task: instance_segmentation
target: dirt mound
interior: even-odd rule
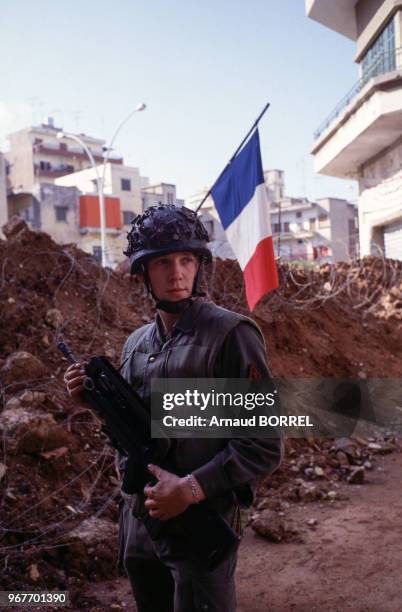
[[[115,271],[102,269],[92,257],[71,245],[56,245],[47,234],[31,231],[21,222],[11,226],[7,241],[0,241],[0,357],[1,401],[0,426],[4,442],[0,457],[0,551],[3,568],[3,589],[17,589],[29,585],[39,588],[64,588],[79,594],[81,580],[99,580],[113,575],[116,550],[115,537],[97,537],[95,533],[114,534],[118,511],[116,502],[119,486],[113,450],[105,441],[98,421],[89,410],[75,406],[66,394],[62,379],[68,363],[55,346],[63,338],[78,356],[106,355],[117,365],[122,344],[131,331],[153,317],[153,309],[140,284],[129,276],[127,264],[123,264]],[[379,376],[400,377],[402,366],[402,324],[396,316],[382,317],[384,295],[394,295],[393,307],[396,314],[400,309],[394,288],[400,289],[402,269],[399,263],[370,258],[354,265],[343,264],[307,271],[284,264],[280,266],[281,288],[258,306],[253,316],[264,331],[272,370],[276,376],[300,377],[323,376]],[[273,477],[273,490],[286,501],[286,487],[296,489],[291,495],[312,497],[311,486],[329,478],[349,478],[353,471],[371,460],[371,452],[360,450],[359,458],[341,464],[336,450],[319,445],[312,453],[295,447],[283,468]],[[222,306],[248,314],[240,269],[235,262],[215,260],[208,276],[207,289],[211,298]],[[267,498],[267,483],[262,484],[260,501]],[[298,463],[304,452],[308,466]],[[103,523],[89,523],[92,516]],[[88,545],[88,532],[95,535]]]
[[[22,223],[11,231],[7,241],[0,241],[0,312],[2,323],[0,331],[0,368],[2,411],[0,415],[0,428],[5,442],[1,456],[0,549],[5,568],[3,579],[4,588],[20,588],[29,584],[41,588],[70,588],[75,592],[74,584],[84,576],[96,580],[115,573],[116,537],[88,546],[74,529],[95,514],[116,527],[118,478],[113,450],[100,432],[100,424],[89,410],[76,407],[66,394],[62,380],[67,362],[55,345],[61,339],[65,340],[77,355],[85,357],[95,354],[105,354],[117,365],[122,344],[129,333],[152,316],[152,307],[144,298],[141,285],[132,280],[125,280],[111,271],[101,269],[95,260],[72,245],[56,245],[47,234],[31,231]]]
[[[402,309],[394,303],[394,313],[398,313],[398,318],[391,316],[384,322],[382,312],[384,295],[393,294],[402,281],[402,262],[370,257],[357,262],[328,265],[308,270],[283,263],[279,267],[280,287],[276,292],[264,298],[254,311],[253,317],[262,329],[266,340],[269,360],[273,374],[278,377],[400,377],[402,372],[401,359],[402,324],[399,319]],[[236,262],[215,260],[209,285],[209,292],[213,300],[220,305],[248,315],[241,272]]]

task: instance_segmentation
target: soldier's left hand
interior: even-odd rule
[[[151,517],[163,520],[167,520],[176,516],[184,512],[190,504],[194,502],[191,490],[185,478],[181,478],[174,474],[154,465],[149,465],[147,469],[159,480],[153,487],[149,484],[145,486],[144,493],[147,498],[145,502],[145,506],[149,511]]]

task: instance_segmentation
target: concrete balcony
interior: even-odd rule
[[[34,167],[34,173],[35,177],[39,177],[39,179],[44,178],[51,178],[53,179],[61,177],[74,172],[74,167],[59,167],[45,168],[41,168],[36,165]]]
[[[33,151],[37,158],[39,158],[40,154],[50,155],[66,158],[73,158],[81,160],[88,160],[87,154],[82,148],[71,146],[68,148],[62,143],[53,143],[49,142],[44,144],[38,143],[33,145]],[[104,157],[102,152],[92,150],[93,157],[96,162],[103,163]],[[120,165],[123,165],[123,158],[119,157],[110,157],[109,162]]]
[[[314,20],[343,35],[355,41],[357,37],[355,10],[355,6],[358,0],[306,0],[305,3],[307,16]]]
[[[87,226],[89,227],[80,227],[79,230],[80,235],[89,235],[93,234],[97,236],[100,236],[100,228],[98,227],[93,227]],[[116,228],[105,228],[105,233],[106,235],[115,236],[120,236],[122,231]]]
[[[308,230],[297,230],[295,231],[282,232],[280,236],[281,241],[304,240],[312,240],[317,234],[315,232]],[[274,237],[277,238],[279,234],[275,234]]]
[[[294,199],[294,201],[284,199],[279,202],[271,203],[270,208],[270,215],[278,215],[280,211],[283,214],[290,212],[305,211],[315,208],[315,204],[309,201],[298,200]]]
[[[371,160],[382,151],[393,144],[400,137],[402,122],[402,56],[399,48],[396,53],[396,69],[386,73],[375,76],[366,82],[359,82],[360,86],[355,93],[336,113],[332,113],[331,119],[317,134],[317,138],[310,152],[314,155],[314,168],[317,173],[347,179],[354,179],[358,178],[361,166]]]

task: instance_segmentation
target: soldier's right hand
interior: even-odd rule
[[[83,382],[86,377],[85,369],[86,362],[78,362],[69,366],[64,375],[64,382],[66,385],[67,390],[70,396],[78,399],[85,389],[84,390]]]

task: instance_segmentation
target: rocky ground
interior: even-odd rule
[[[268,541],[247,528],[240,550],[236,576],[238,612],[321,612],[325,610],[332,612],[400,612],[402,599],[402,586],[399,577],[402,552],[402,540],[399,536],[402,529],[402,503],[400,493],[402,485],[402,455],[400,446],[392,455],[379,457],[375,468],[370,472],[365,486],[340,483],[337,498],[327,501],[295,504],[288,508],[283,519],[292,535],[279,542]],[[92,612],[107,610],[136,611],[126,578],[118,578],[89,588],[88,595],[92,600]]]
[[[113,452],[100,430],[100,423],[89,410],[75,406],[65,393],[62,379],[67,362],[55,346],[63,338],[78,356],[106,355],[117,365],[123,341],[134,328],[150,320],[154,312],[139,283],[129,277],[125,264],[118,271],[102,270],[92,257],[69,245],[57,245],[45,234],[29,231],[23,222],[13,222],[6,228],[7,240],[0,242],[0,377],[1,383],[0,432],[3,438],[0,453],[0,563],[3,589],[69,589],[74,603],[72,609],[96,609],[96,598],[89,593],[111,578],[118,579],[115,571],[117,504],[119,483]],[[280,265],[281,289],[262,301],[253,315],[265,334],[272,372],[279,377],[401,377],[402,364],[402,263],[369,257],[361,262],[324,267],[307,271],[284,264]],[[344,488],[352,490],[372,480],[386,453],[395,458],[397,442],[392,436],[380,439],[297,440],[288,442],[285,463],[273,477],[261,483],[255,509],[250,514],[250,529],[245,541],[257,542],[256,558],[261,559],[262,550],[271,551],[273,545],[299,546],[300,530],[287,519],[308,503],[327,510],[353,502],[342,498]],[[216,260],[208,276],[207,290],[210,297],[222,305],[247,314],[239,267],[234,262]],[[310,534],[320,534],[320,518],[303,527]],[[369,485],[360,490],[374,491]]]

